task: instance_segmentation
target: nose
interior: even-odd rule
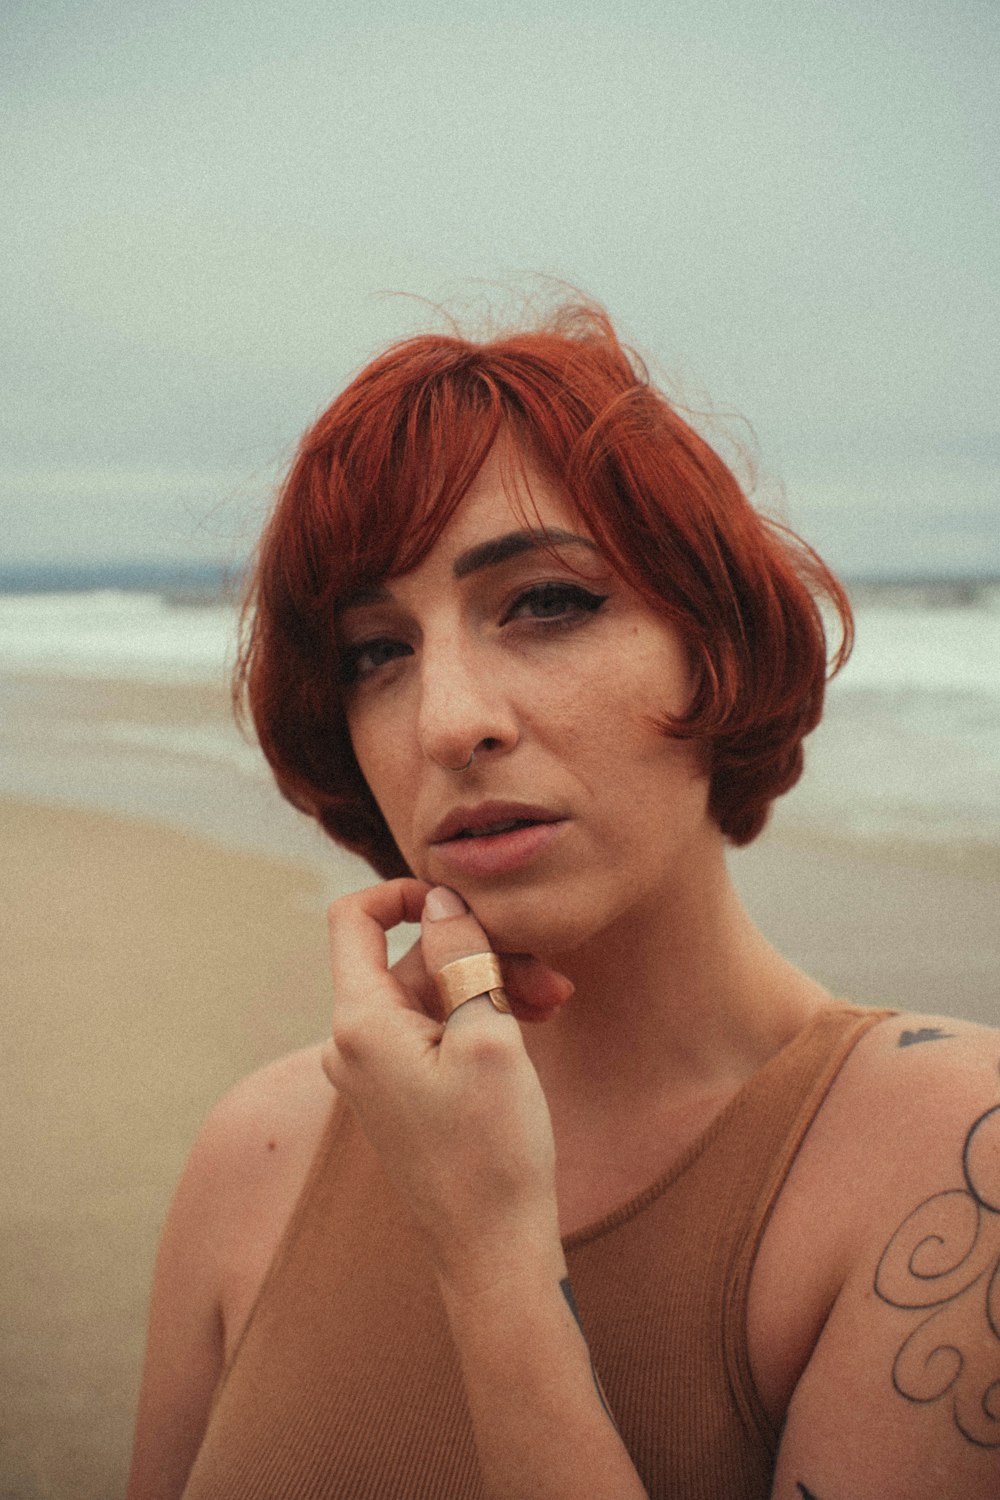
[[[519,740],[515,717],[502,683],[475,651],[452,640],[432,649],[426,640],[421,663],[421,691],[418,732],[421,748],[427,757],[441,768],[455,772],[468,768],[474,756],[479,766],[485,757],[496,757],[510,752]]]

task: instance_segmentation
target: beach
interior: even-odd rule
[[[2,1189],[3,1236],[0,1454],[0,1497],[96,1500],[123,1492],[155,1245],[168,1198],[205,1110],[232,1082],[274,1056],[321,1036],[327,1011],[322,884],[309,870],[276,860],[227,851],[161,827],[100,815],[7,802],[0,806],[0,864],[4,891],[2,1104],[6,1163]]]
[[[0,958],[5,1020],[0,1083],[7,1162],[2,1187],[0,1500],[107,1500],[123,1492],[143,1344],[148,1289],[160,1225],[177,1175],[206,1110],[234,1081],[274,1056],[323,1037],[328,1015],[324,909],[331,896],[366,879],[361,863],[341,856],[283,803],[230,723],[224,696],[217,686],[34,680],[8,684],[7,777],[0,805]],[[858,836],[779,817],[759,843],[732,856],[736,878],[754,915],[772,939],[837,993],[870,1002],[997,1021],[1000,866],[994,845],[960,852],[918,841]]]

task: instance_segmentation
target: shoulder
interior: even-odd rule
[[[137,1423],[130,1494],[180,1493],[207,1421],[213,1390],[241,1329],[305,1178],[332,1106],[333,1092],[323,1073],[318,1045],[274,1062],[237,1084],[210,1110],[190,1154],[164,1225],[153,1284],[147,1347]]]
[[[788,1393],[788,1379],[805,1361],[834,1305],[851,1289],[861,1305],[871,1298],[878,1265],[899,1230],[922,1204],[944,1193],[968,1191],[966,1176],[971,1152],[979,1162],[988,1137],[1000,1136],[1000,1083],[1000,1031],[944,1016],[897,1012],[867,1029],[847,1058],[811,1126],[786,1179],[757,1253],[751,1309],[757,1350],[776,1347],[786,1350],[777,1384],[761,1379],[773,1391]],[[990,1168],[1000,1179],[1000,1142],[997,1138]]]
[[[936,1074],[949,1075],[975,1072],[984,1068],[996,1076],[1000,1070],[1000,1031],[992,1027],[950,1016],[900,1011],[888,1015],[866,1033],[856,1051],[865,1069],[883,1069],[882,1081],[891,1082],[897,1074],[900,1061],[929,1079]]]
[[[238,1082],[219,1099],[207,1114],[195,1148],[211,1155],[235,1150],[241,1154],[249,1148],[285,1143],[305,1126],[314,1123],[317,1113],[328,1114],[333,1097],[332,1088],[322,1069],[322,1044],[316,1044],[276,1059]]]
[[[882,1251],[895,1231],[926,1201],[947,1193],[971,1193],[970,1201],[991,1202],[1000,1208],[1000,1032],[986,1026],[945,1017],[903,1013],[881,1023],[864,1038],[845,1078],[842,1099],[831,1098],[831,1124],[835,1131],[836,1149],[847,1174],[839,1179],[849,1206],[855,1245],[867,1245],[867,1258]]]
[[[906,1203],[964,1181],[965,1143],[978,1120],[1000,1104],[1000,1031],[950,1017],[901,1012],[883,1019],[862,1037],[844,1066],[809,1134],[799,1164],[813,1194],[842,1226],[844,1254],[851,1260],[868,1227],[876,1236]]]
[[[320,1045],[282,1057],[241,1081],[224,1095],[208,1114],[189,1157],[168,1216],[161,1252],[199,1278],[219,1313],[227,1354],[237,1340],[305,1184],[333,1107],[335,1094],[322,1069]]]
[[[231,1088],[208,1112],[185,1165],[168,1214],[161,1249],[180,1258],[196,1256],[201,1276],[209,1278],[223,1299],[234,1269],[259,1247],[262,1254],[273,1247],[303,1185],[333,1103],[334,1093],[322,1070],[319,1045],[290,1054],[253,1073]]]
[[[177,1195],[207,1199],[213,1206],[213,1217],[240,1211],[238,1206],[251,1204],[275,1179],[306,1170],[317,1146],[335,1097],[322,1068],[320,1044],[277,1059],[237,1083],[209,1110],[191,1151]]]
[[[808,1460],[823,1494],[821,1477],[844,1462],[846,1433],[855,1492],[918,1496],[944,1493],[994,1495],[1000,1452],[1000,1422],[992,1396],[1000,1363],[1000,1334],[988,1306],[987,1284],[1000,1267],[1000,1033],[988,1027],[939,1016],[900,1013],[871,1028],[852,1053],[804,1145],[797,1197],[800,1240],[830,1275],[830,1296],[790,1404],[784,1450],[802,1473]]]
[[[916,1178],[944,1167],[980,1113],[1000,1104],[1000,1030],[945,1016],[905,1013],[894,1014],[873,1027],[855,1047],[820,1121],[850,1160],[863,1153],[868,1161],[882,1161],[894,1175],[911,1163]]]

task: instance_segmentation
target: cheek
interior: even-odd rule
[[[404,812],[412,803],[413,772],[401,751],[401,736],[375,730],[368,724],[350,726],[351,745],[359,768],[393,836],[402,849],[406,834],[404,823]]]
[[[669,738],[660,727],[665,716],[683,712],[687,702],[687,673],[676,671],[641,674],[638,682],[628,680],[626,656],[602,671],[568,679],[565,675],[551,680],[543,697],[544,711],[533,715],[535,732],[582,770],[589,766],[603,778],[618,765],[626,776],[629,769],[649,768],[670,775],[670,768],[682,764],[702,770],[698,753],[689,743]]]

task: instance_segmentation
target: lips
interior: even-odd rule
[[[540,807],[516,803],[490,802],[453,810],[437,826],[431,836],[430,842],[435,845],[458,840],[470,840],[503,834],[539,824],[549,824],[562,821],[557,814]]]
[[[452,810],[434,831],[429,843],[445,877],[457,875],[485,878],[508,875],[533,863],[558,836],[567,821],[550,810],[524,804],[491,802]]]

